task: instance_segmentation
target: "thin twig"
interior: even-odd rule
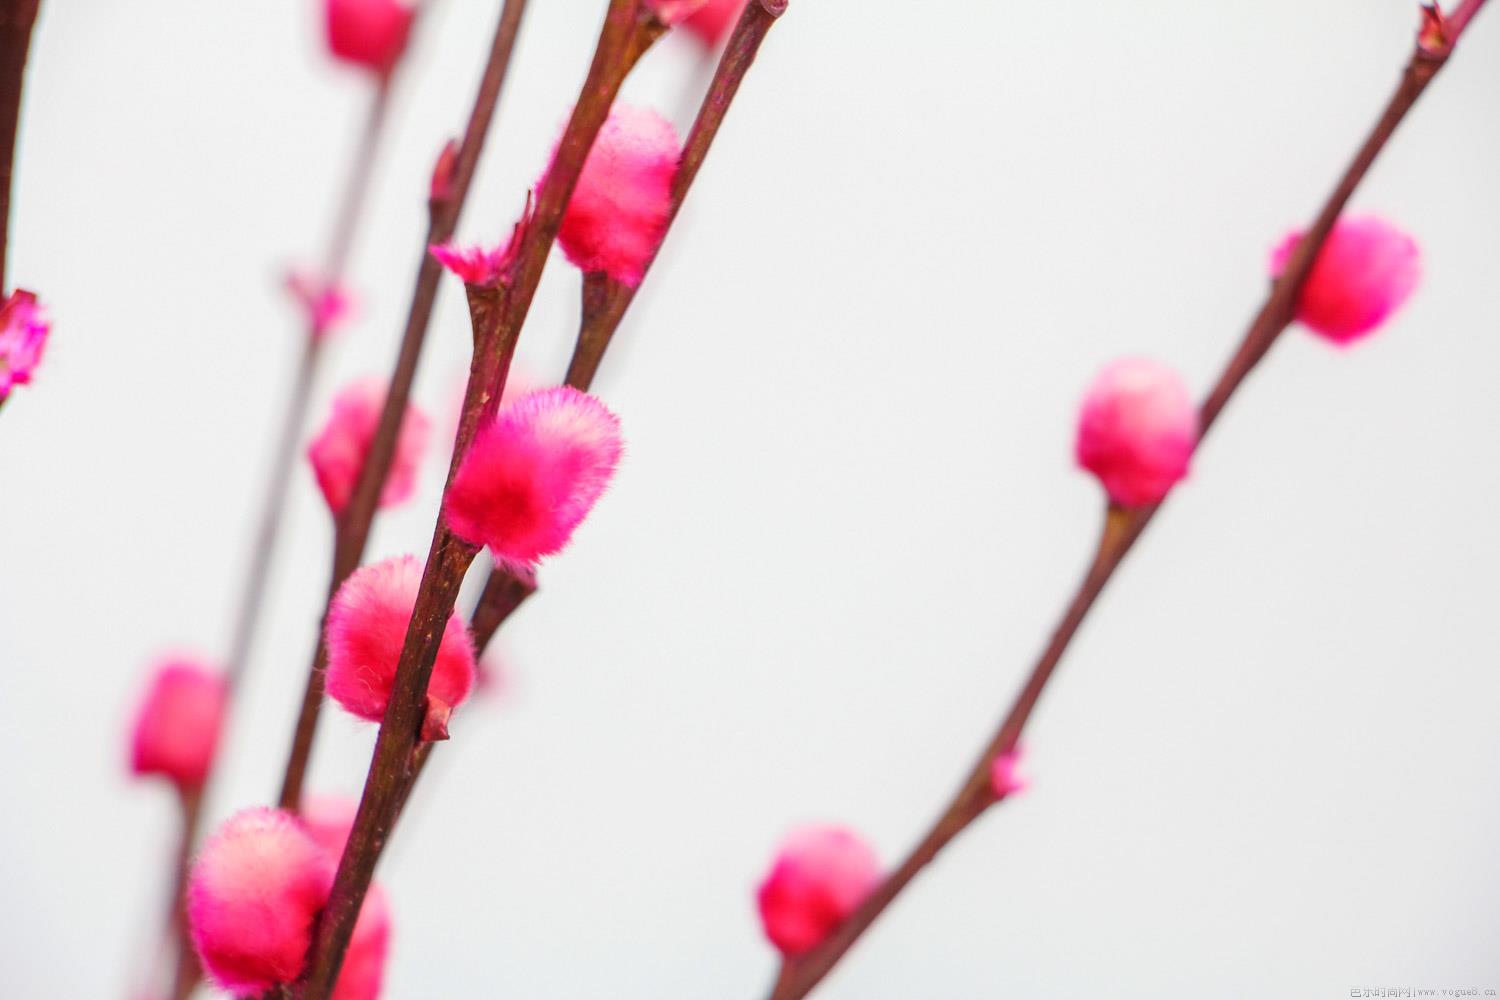
[[[355,821],[339,864],[328,904],[319,916],[307,971],[297,989],[298,1000],[327,1000],[336,982],[353,927],[378,860],[409,787],[425,709],[426,691],[447,618],[451,613],[465,573],[478,549],[456,538],[439,517]],[[582,167],[626,75],[665,28],[640,0],[611,0],[588,75],[538,196],[535,211],[521,221],[514,258],[495,289],[468,288],[475,349],[448,477],[450,482],[481,420],[493,415],[503,391],[510,359]]]
[[[920,871],[958,834],[997,801],[990,784],[990,765],[996,756],[1013,749],[1051,676],[1100,593],[1160,507],[1154,506],[1127,511],[1109,507],[1097,554],[1046,647],[1005,718],[946,809],[914,849],[848,920],[811,951],[784,961],[770,1000],[799,1000],[813,990],[858,939]],[[1405,115],[1446,62],[1462,30],[1486,0],[1466,0],[1447,21],[1445,38],[1437,45],[1418,44],[1406,67],[1398,88],[1292,256],[1237,350],[1200,409],[1200,440],[1215,421],[1234,392],[1294,317],[1297,297],[1326,238],[1348,200]]]
[[[395,447],[435,304],[442,268],[426,250],[429,245],[451,239],[468,195],[504,83],[527,0],[506,0],[499,17],[492,45],[454,165],[451,181],[430,201],[428,231],[422,247],[413,296],[396,363],[376,431],[351,498],[336,527],[329,599],[360,563],[380,496],[394,458]],[[326,656],[320,628],[279,796],[281,808],[298,809],[322,703]]]
[[[0,292],[6,290],[8,238],[13,179],[13,169],[25,72],[34,24],[37,16],[40,0],[5,0],[0,5]]]

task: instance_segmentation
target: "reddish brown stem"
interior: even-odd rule
[[[24,77],[33,29],[41,0],[5,0],[0,5],[0,293],[7,289],[7,259],[14,158],[18,132]]]
[[[994,736],[986,746],[952,800],[919,843],[848,920],[811,951],[784,961],[770,1000],[799,1000],[809,994],[910,882],[953,839],[996,802],[988,777],[993,758],[1014,748],[1053,673],[1096,600],[1160,507],[1155,506],[1127,511],[1110,507],[1096,556],[1047,645]],[[1238,387],[1294,317],[1296,299],[1317,255],[1348,200],[1411,107],[1446,62],[1463,28],[1485,0],[1467,0],[1447,22],[1446,38],[1437,48],[1419,44],[1407,64],[1398,88],[1299,245],[1201,409],[1201,440]]]
[[[451,239],[468,195],[505,80],[527,0],[506,0],[500,14],[493,41],[448,184],[429,204],[429,225],[422,249],[414,291],[395,366],[377,428],[350,501],[336,526],[333,561],[329,598],[360,564],[383,486],[394,458],[395,447],[434,307],[442,269],[426,250],[430,245]],[[323,699],[323,669],[326,657],[320,628],[279,796],[281,808],[298,809]]]
[[[308,969],[298,990],[299,1000],[326,1000],[335,984],[352,929],[377,862],[401,806],[412,785],[427,688],[442,632],[475,549],[455,538],[439,516],[422,581],[353,828],[337,871],[330,899],[318,921]],[[567,205],[591,147],[628,72],[665,29],[640,0],[611,0],[591,67],[536,202],[536,208],[520,225],[516,255],[496,289],[468,289],[476,346],[449,475],[450,482],[480,420],[492,415],[503,392],[509,361]]]

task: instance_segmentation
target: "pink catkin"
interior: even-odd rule
[[[372,884],[363,902],[334,992],[331,1000],[375,1000],[380,994],[389,946],[391,923],[389,900],[380,885]],[[353,798],[331,797],[314,797],[303,804],[302,820],[309,833],[335,865],[339,860],[353,826],[358,804]]]
[[[746,5],[746,0],[708,0],[684,17],[680,23],[682,27],[690,31],[710,48],[717,46],[733,27],[740,17]]]
[[[308,951],[314,919],[326,901],[335,870],[327,854],[292,814],[258,807],[235,814],[208,840],[192,868],[187,893],[187,911],[192,938],[206,972],[222,988],[237,995],[258,993],[293,980],[300,974]]]
[[[326,0],[326,23],[329,48],[335,57],[370,70],[382,76],[390,74],[404,52],[414,15],[414,10],[398,0]]]
[[[471,544],[488,546],[499,562],[526,567],[563,549],[610,482],[623,452],[618,420],[596,398],[565,386],[532,392],[501,408],[494,420],[480,429],[460,465],[444,501],[444,516],[453,532]]]
[[[1000,799],[1019,793],[1027,787],[1027,779],[1019,773],[1019,766],[1022,754],[1019,748],[1004,753],[998,754],[991,763],[991,788],[996,798]]]
[[[513,242],[487,249],[481,246],[461,247],[452,243],[431,245],[428,250],[446,269],[468,284],[479,286],[492,286],[498,283],[506,267],[513,258]]]
[[[654,111],[617,104],[602,128],[586,162],[561,223],[557,239],[569,261],[586,273],[603,273],[629,287],[638,286],[664,235],[670,212],[671,188],[680,158],[680,146],[673,126]]]
[[[377,429],[386,394],[386,384],[378,379],[365,379],[349,385],[336,396],[328,420],[319,434],[310,444],[307,453],[319,486],[330,509],[336,516],[342,513],[351,498]],[[413,406],[408,405],[398,437],[394,457],[379,501],[380,507],[389,507],[405,501],[412,495],[429,431],[428,419]]]
[[[1123,507],[1137,507],[1159,502],[1173,486],[1187,475],[1198,432],[1197,410],[1180,378],[1169,368],[1149,359],[1127,358],[1108,365],[1089,388],[1081,410],[1076,439],[1076,457],[1078,464],[1098,477],[1113,503]]]
[[[1317,334],[1337,344],[1346,345],[1366,336],[1393,315],[1413,293],[1421,277],[1420,252],[1414,240],[1391,224],[1377,217],[1356,217],[1338,220],[1321,250],[1298,297],[1296,319]],[[1271,274],[1280,276],[1301,238],[1302,232],[1291,232],[1271,253]]]
[[[41,361],[50,327],[33,293],[21,289],[11,293],[0,306],[0,401],[6,399],[14,386],[29,384],[34,371]]]
[[[190,790],[201,787],[211,768],[220,735],[228,695],[226,682],[218,672],[194,660],[179,657],[164,661],[158,666],[138,710],[132,734],[131,768],[137,775],[162,775],[181,789]]]
[[[801,955],[813,948],[852,914],[881,880],[880,864],[872,849],[854,831],[835,825],[814,825],[793,831],[781,844],[770,872],[760,886],[756,897],[764,930],[771,943],[787,956]]]
[[[324,338],[339,325],[348,320],[353,311],[353,298],[347,289],[337,284],[329,283],[311,272],[300,270],[292,270],[286,276],[284,282],[286,288],[303,312],[315,339]]]
[[[327,628],[328,660],[326,679],[327,693],[352,714],[371,721],[382,721],[422,577],[422,565],[413,556],[401,556],[358,569],[339,589],[329,607]],[[453,708],[464,702],[473,688],[475,676],[475,654],[471,637],[461,617],[455,611],[447,621],[429,684],[429,696]]]

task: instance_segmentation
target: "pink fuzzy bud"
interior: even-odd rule
[[[435,162],[431,176],[430,187],[430,200],[439,201],[448,197],[452,192],[452,184],[460,146],[457,140],[449,139],[442,148]]]
[[[462,248],[452,243],[431,245],[428,250],[445,268],[469,285],[490,286],[496,285],[513,258],[515,244],[511,242],[486,249],[481,246]]]
[[[324,497],[335,516],[341,514],[351,499],[378,426],[386,395],[386,386],[380,379],[367,379],[350,384],[336,396],[327,423],[309,446],[307,454]],[[390,507],[405,501],[413,494],[429,430],[428,419],[414,406],[408,405],[397,439],[395,453],[379,501],[380,507]]]
[[[131,766],[134,773],[141,775],[163,775],[181,789],[196,789],[201,787],[212,765],[220,734],[228,695],[227,686],[221,675],[198,662],[176,657],[159,665],[138,711],[132,735]]]
[[[205,969],[220,987],[237,995],[255,994],[294,980],[301,972],[309,947],[313,921],[326,901],[334,873],[334,864],[302,825],[290,813],[258,807],[235,814],[209,839],[192,867],[187,893],[187,912],[193,941]]]
[[[331,283],[308,271],[295,270],[288,273],[285,279],[285,286],[302,310],[315,338],[325,337],[336,327],[348,319],[353,310],[353,298],[347,289],[335,283]]]
[[[21,289],[11,293],[0,306],[0,401],[6,399],[14,386],[29,384],[33,373],[41,360],[50,327],[33,293]]]
[[[388,75],[399,60],[405,48],[415,11],[398,0],[326,0],[326,19],[328,43],[332,54],[339,59],[368,69],[382,76]]]
[[[1403,305],[1415,289],[1420,278],[1420,254],[1416,243],[1407,235],[1382,219],[1371,217],[1340,219],[1329,234],[1299,294],[1296,318],[1315,333],[1337,344],[1348,344],[1370,333]],[[1292,231],[1273,251],[1270,265],[1273,276],[1280,276],[1303,234]]]
[[[881,881],[880,864],[872,849],[853,831],[834,825],[817,825],[795,830],[782,842],[772,868],[758,889],[758,905],[766,936],[784,955],[795,956],[811,950],[850,916]]]
[[[996,798],[1001,799],[1024,790],[1027,786],[1027,780],[1019,772],[1019,765],[1022,751],[1018,748],[1005,753],[997,754],[991,765],[991,788]]]
[[[670,211],[671,187],[680,159],[680,146],[673,126],[656,112],[617,104],[600,131],[561,222],[557,240],[569,260],[586,273],[602,273],[630,287],[638,286],[664,235]]]
[[[444,515],[453,532],[471,544],[488,546],[498,561],[525,566],[562,549],[608,485],[623,450],[617,418],[595,398],[567,386],[536,391],[502,407],[493,421],[479,429],[444,498]]]
[[[1106,367],[1089,389],[1080,414],[1076,445],[1077,463],[1100,479],[1112,502],[1124,508],[1158,503],[1175,483],[1187,476],[1198,429],[1197,411],[1182,381],[1174,371],[1149,359],[1134,358],[1119,360]]]
[[[710,48],[717,46],[738,21],[746,5],[746,0],[708,0],[685,15],[680,22],[681,26],[691,32]]]
[[[326,685],[328,694],[354,715],[377,723],[383,719],[420,584],[423,568],[416,558],[404,555],[358,569],[344,582],[329,605],[326,634],[328,650]],[[449,706],[458,706],[468,697],[475,680],[475,653],[470,635],[461,617],[454,611],[446,623],[429,686],[429,696]]]

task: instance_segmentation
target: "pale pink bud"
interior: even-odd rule
[[[132,735],[131,766],[134,773],[141,775],[163,775],[181,789],[196,789],[201,787],[212,765],[222,726],[228,695],[227,685],[220,673],[185,657],[163,661],[157,668],[138,710]]]
[[[497,284],[514,255],[514,242],[487,249],[479,245],[464,248],[451,243],[431,245],[428,251],[449,271],[469,285],[490,286]]]
[[[453,176],[456,168],[460,145],[456,139],[449,139],[442,148],[434,164],[430,182],[430,200],[437,201],[446,198],[452,191]]]
[[[350,384],[335,397],[329,418],[320,433],[309,445],[307,454],[324,497],[334,515],[341,514],[351,499],[378,426],[386,395],[386,384],[373,377]],[[429,420],[414,406],[409,404],[403,418],[389,472],[379,500],[380,507],[390,507],[405,501],[413,494],[429,430]]]
[[[292,814],[260,807],[235,814],[206,843],[192,868],[187,893],[187,912],[193,941],[206,972],[222,988],[237,995],[256,994],[298,978],[309,948],[313,922],[327,898],[336,866]]]
[[[1022,755],[1020,749],[1016,749],[996,755],[991,764],[991,787],[996,798],[1001,799],[1024,790],[1027,786],[1027,779],[1019,773],[1019,764]]]
[[[638,286],[664,235],[670,213],[671,187],[680,159],[680,147],[673,125],[653,111],[617,104],[599,133],[563,217],[557,239],[568,259],[586,273],[602,273],[630,287]]]
[[[353,298],[346,288],[323,279],[309,271],[295,270],[288,273],[285,279],[285,286],[302,310],[315,338],[322,338],[348,319],[353,309]]]
[[[1384,220],[1374,217],[1341,218],[1331,230],[1300,292],[1295,318],[1314,332],[1337,344],[1348,344],[1370,333],[1403,305],[1415,289],[1420,278],[1420,252],[1413,239]],[[1272,251],[1271,275],[1280,276],[1303,234],[1293,231]]]
[[[796,956],[811,950],[848,918],[881,881],[880,864],[872,849],[855,832],[835,825],[816,825],[795,830],[782,842],[771,870],[758,889],[757,899],[764,930],[771,943],[787,956]]]
[[[1077,431],[1076,454],[1078,464],[1098,477],[1113,503],[1123,507],[1136,507],[1160,502],[1173,485],[1186,476],[1198,434],[1197,411],[1180,377],[1168,367],[1148,359],[1130,358],[1113,362],[1094,380],[1083,403]]]
[[[326,17],[328,44],[333,55],[341,60],[364,67],[382,76],[389,74],[405,49],[415,10],[398,0],[326,0]]]
[[[562,549],[608,485],[621,458],[622,446],[618,419],[595,398],[570,387],[557,387],[530,393],[500,409],[494,420],[479,430],[447,492],[443,512],[453,533],[472,544],[488,546],[499,562],[525,566]]]
[[[383,719],[424,569],[413,556],[400,556],[357,569],[338,590],[328,609],[326,634],[328,650],[326,692],[352,714],[377,723]],[[475,679],[475,650],[463,619],[454,611],[447,621],[429,684],[429,698],[456,707],[470,694]]]
[[[35,369],[41,361],[50,326],[33,293],[21,289],[11,293],[0,306],[0,401],[6,399],[14,386],[29,384]]]
[[[691,32],[710,48],[717,46],[738,21],[746,5],[746,0],[707,0],[680,20],[681,26]]]

